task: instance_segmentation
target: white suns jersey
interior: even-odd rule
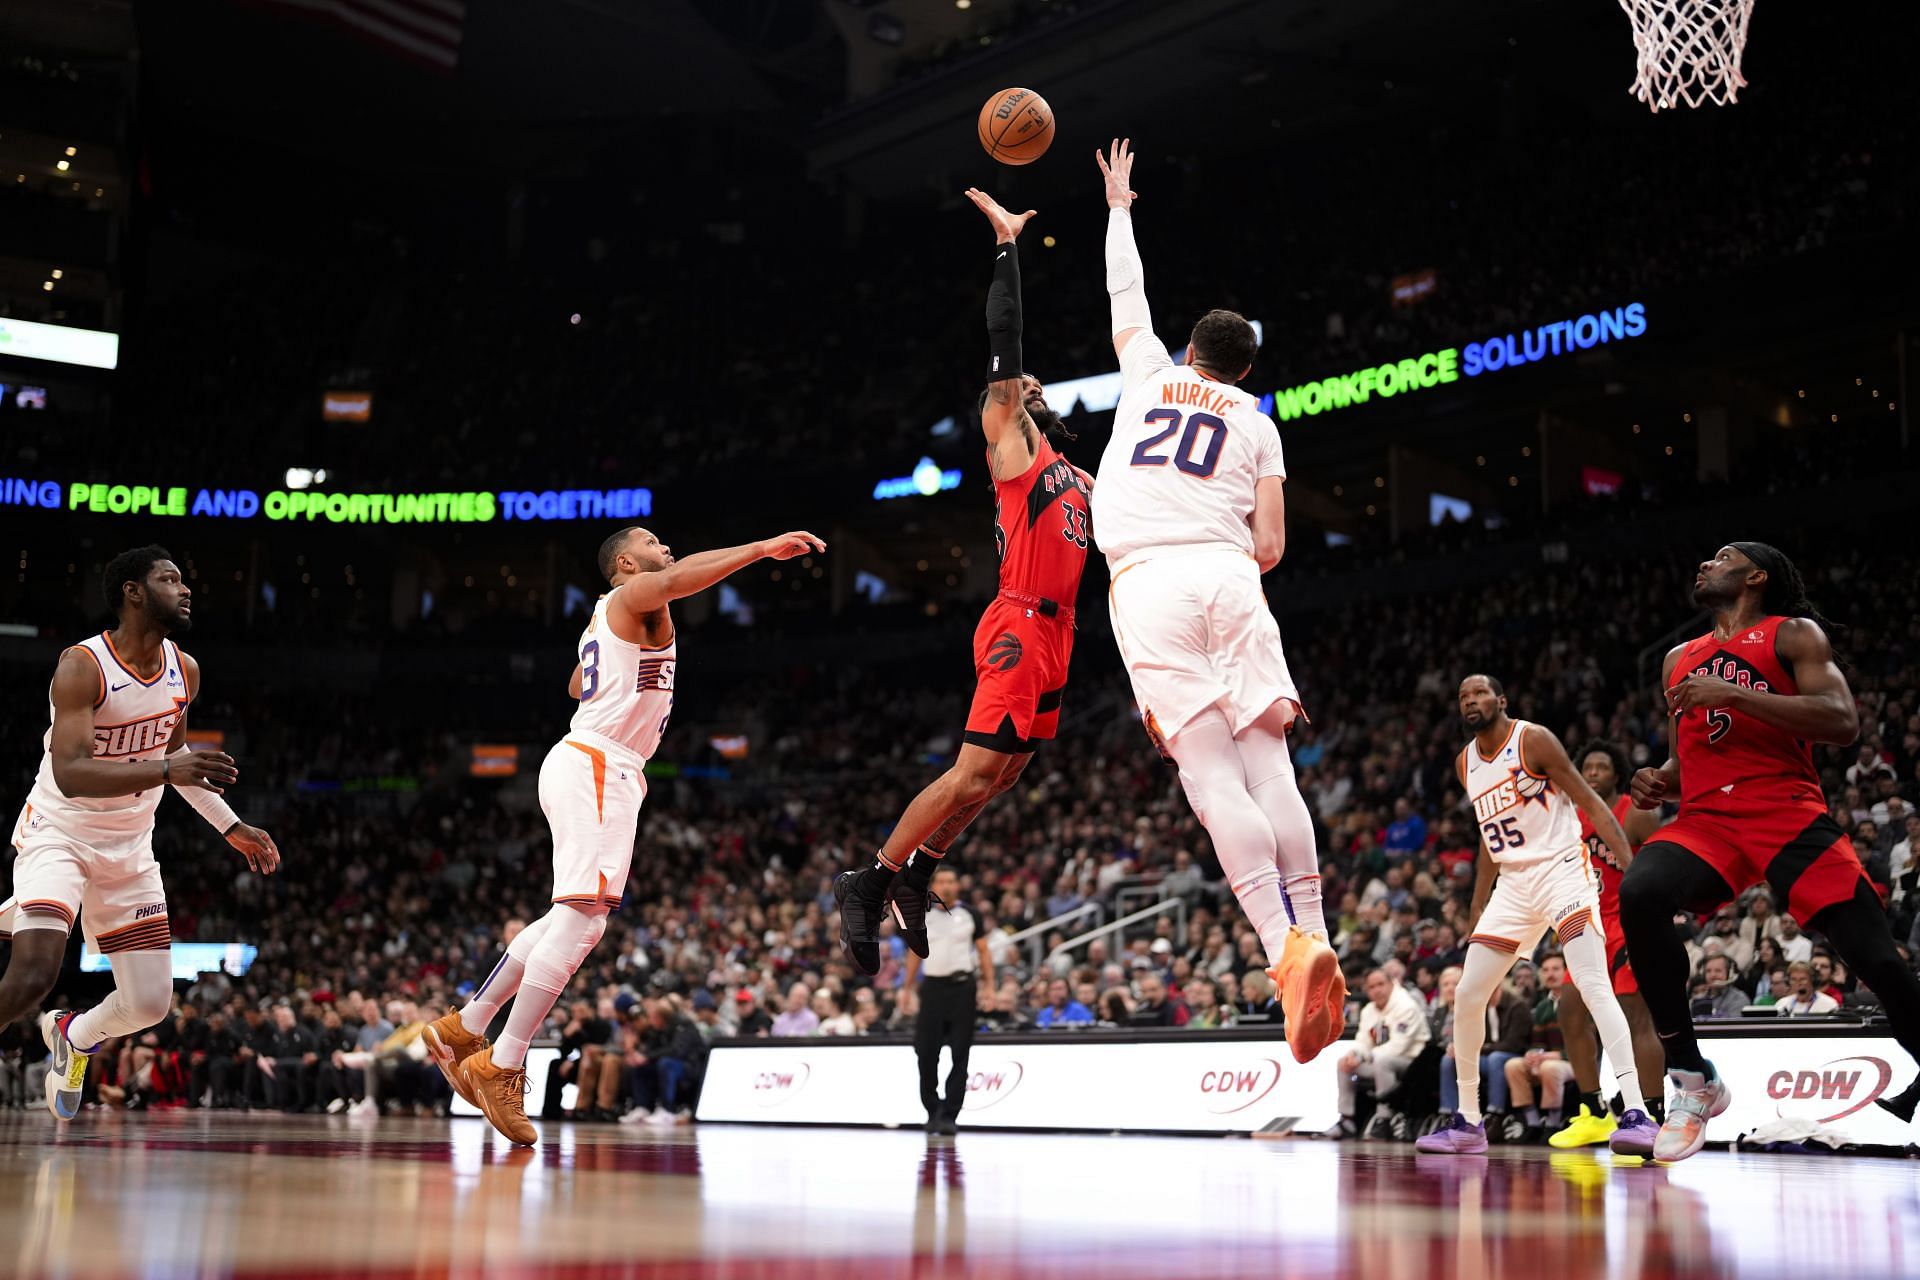
[[[131,763],[162,759],[190,701],[178,648],[169,640],[162,640],[161,669],[148,681],[122,664],[108,636],[102,633],[72,646],[85,652],[99,669],[98,697],[92,714],[94,759]],[[163,785],[127,795],[104,797],[67,797],[55,785],[51,760],[53,706],[49,695],[50,724],[43,743],[43,759],[27,800],[31,809],[69,837],[108,853],[144,847],[149,843]]]
[[[601,597],[576,648],[582,671],[582,692],[571,723],[571,731],[592,733],[625,747],[644,761],[655,752],[665,731],[673,702],[677,639],[660,648],[649,648],[623,640],[613,633],[606,616],[608,597]]]
[[[1112,569],[1165,548],[1232,549],[1251,556],[1255,552],[1250,522],[1258,480],[1286,475],[1278,429],[1253,396],[1228,383],[1208,379],[1189,367],[1174,365],[1161,341],[1143,328],[1129,343],[1120,359],[1124,390],[1116,409],[1111,439],[1102,456],[1092,499],[1093,534]]]
[[[1515,719],[1506,740],[1490,761],[1482,758],[1476,742],[1470,741],[1465,748],[1466,788],[1481,836],[1495,861],[1504,864],[1531,863],[1582,848],[1579,817],[1575,804],[1543,775],[1531,770],[1523,752],[1522,738],[1528,722]]]

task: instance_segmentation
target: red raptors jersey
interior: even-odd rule
[[[1007,480],[995,480],[995,536],[1001,563],[999,589],[1042,597],[1069,609],[1074,604],[1089,545],[1089,493],[1077,474],[1040,432],[1035,459],[1026,471]]]
[[[1776,803],[1809,801],[1825,807],[1810,743],[1733,708],[1693,708],[1670,722],[1681,771],[1683,813],[1694,806],[1724,810],[1744,808],[1749,797],[1763,797]],[[1765,617],[1722,642],[1711,633],[1686,643],[1674,665],[1669,687],[1690,676],[1715,677],[1764,693],[1793,696],[1798,691],[1789,668],[1776,654],[1776,635],[1784,617]]]
[[[1612,861],[1612,854],[1606,843],[1595,830],[1591,819],[1582,811],[1579,816],[1581,837],[1599,880],[1601,909],[1603,920],[1617,920],[1619,891],[1623,873]],[[1623,793],[1617,797],[1612,807],[1613,816],[1624,825],[1632,806],[1630,795]],[[1636,852],[1639,846],[1633,845]]]

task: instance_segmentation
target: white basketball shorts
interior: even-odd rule
[[[588,908],[617,908],[624,894],[633,854],[639,814],[646,790],[641,761],[631,751],[599,735],[574,731],[549,750],[539,774],[539,798],[553,835],[554,877],[552,902]]]
[[[1139,560],[1120,569],[1110,586],[1110,614],[1115,635],[1143,719],[1155,737],[1172,737],[1202,710],[1218,704],[1237,735],[1279,701],[1299,702],[1283,653],[1278,626],[1261,590],[1258,568],[1248,556],[1232,550],[1209,549]]]
[[[1554,857],[1521,866],[1501,866],[1489,902],[1467,943],[1487,945],[1507,953],[1530,954],[1548,928],[1555,930],[1562,945],[1586,930],[1600,928],[1598,883],[1584,848],[1578,846]]]
[[[70,932],[77,916],[83,923],[86,939],[102,954],[141,950],[167,950],[170,946],[170,929],[164,885],[149,841],[128,849],[106,854],[56,826],[30,804],[21,813],[14,831],[13,895],[0,905],[0,938],[21,931],[23,925],[55,922]]]

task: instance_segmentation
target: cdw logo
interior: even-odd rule
[[[810,1077],[810,1066],[802,1062],[790,1066],[761,1070],[753,1074],[752,1087],[757,1104],[763,1107],[777,1106],[789,1100],[804,1088]]]
[[[1246,1066],[1205,1071],[1200,1078],[1199,1087],[1210,1114],[1230,1114],[1249,1108],[1267,1096],[1279,1083],[1282,1071],[1280,1062],[1271,1058],[1257,1060]]]
[[[1800,1112],[1833,1110],[1831,1114],[1816,1117],[1823,1123],[1838,1120],[1861,1110],[1880,1097],[1891,1080],[1891,1065],[1880,1058],[1862,1056],[1839,1059],[1812,1070],[1776,1071],[1767,1079],[1767,1094],[1778,1101],[1816,1102],[1821,1105],[1795,1109]]]
[[[1024,1066],[1017,1061],[1009,1061],[1004,1066],[976,1069],[970,1073],[967,1085],[968,1096],[967,1105],[969,1109],[978,1110],[993,1106],[1002,1101],[1018,1087],[1024,1078]]]

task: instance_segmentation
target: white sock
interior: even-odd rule
[[[1248,793],[1273,830],[1277,863],[1281,870],[1282,893],[1292,922],[1303,931],[1326,935],[1320,870],[1311,814],[1297,784],[1285,735],[1291,712],[1284,704],[1277,704],[1234,739],[1248,784]]]
[[[1599,924],[1589,915],[1588,926],[1570,939],[1562,937],[1561,944],[1569,975],[1586,1003],[1627,1109],[1646,1111],[1646,1101],[1638,1079],[1631,1028],[1613,990]]]
[[[1461,978],[1456,989],[1453,1040],[1460,1113],[1471,1124],[1483,1123],[1480,1084],[1480,1060],[1486,1039],[1488,1018],[1487,1011],[1505,975],[1516,959],[1515,955],[1483,944],[1475,944],[1468,948]]]
[[[68,1025],[67,1039],[74,1048],[90,1053],[108,1038],[136,1034],[166,1019],[171,1006],[172,984],[170,952],[164,949],[121,952],[108,958],[115,977],[115,988],[101,1004],[75,1017]]]
[[[525,970],[525,961],[548,929],[551,918],[550,912],[526,927],[513,940],[492,972],[461,1011],[462,1026],[470,1034],[483,1036],[499,1011],[518,992]]]
[[[524,961],[524,967],[503,1034],[495,1044],[491,1060],[500,1067],[522,1067],[529,1044],[606,927],[605,913],[590,913],[557,903],[539,923],[545,926]]]
[[[1270,965],[1278,965],[1292,919],[1282,890],[1272,825],[1249,794],[1240,754],[1225,716],[1211,706],[1181,728],[1168,745],[1179,766],[1179,776],[1194,812],[1207,831],[1232,890],[1262,940]]]

